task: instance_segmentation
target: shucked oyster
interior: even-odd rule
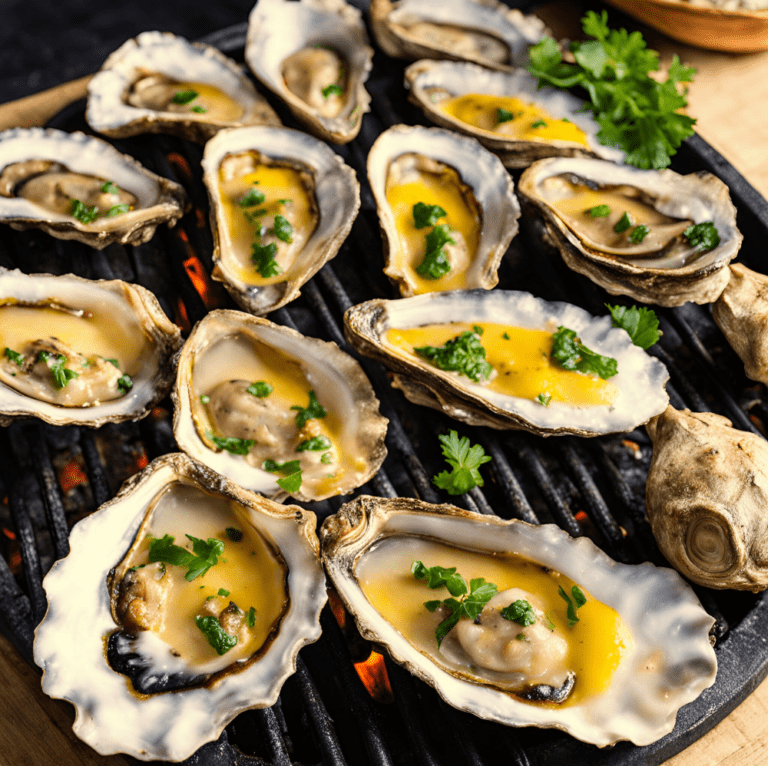
[[[34,659],[43,670],[43,690],[50,696],[70,701],[78,709],[73,731],[101,754],[124,752],[142,760],[184,760],[206,742],[216,739],[222,730],[240,711],[273,705],[286,678],[294,671],[298,650],[320,636],[319,614],[326,599],[324,574],[318,558],[314,514],[295,506],[284,507],[246,491],[179,453],[161,457],[124,485],[117,497],[72,528],[70,556],[56,563],[44,581],[49,611],[36,631]]]
[[[280,500],[289,494],[299,500],[316,500],[347,493],[369,480],[378,470],[386,455],[384,443],[387,420],[378,413],[378,401],[361,367],[334,344],[308,337],[265,320],[235,311],[213,311],[195,327],[181,353],[174,392],[174,434],[180,449],[246,488]]]
[[[254,314],[263,315],[280,307],[297,297],[301,286],[334,256],[350,231],[359,206],[359,187],[354,172],[325,144],[301,132],[283,128],[255,127],[223,131],[206,145],[203,162],[204,178],[211,202],[211,223],[214,240],[214,279],[219,279],[242,308]]]
[[[518,230],[519,206],[514,195],[512,180],[499,160],[473,140],[442,129],[397,125],[381,134],[369,152],[367,166],[368,176],[375,199],[384,241],[386,265],[384,272],[405,296],[435,291],[494,287],[498,281],[497,270],[504,253]]]
[[[103,423],[142,418],[169,390],[175,377],[171,359],[182,343],[179,329],[166,317],[154,296],[145,288],[120,281],[92,281],[73,276],[25,275],[20,272],[0,269],[0,424],[6,425],[15,418],[34,416],[56,425],[75,423],[97,427]]]
[[[345,331],[351,344],[361,353],[377,360],[394,372],[392,383],[414,403],[435,408],[460,421],[500,429],[523,429],[543,436],[574,433],[584,437],[631,430],[665,409],[668,399],[664,386],[668,376],[665,366],[632,344],[626,332],[613,328],[610,317],[596,318],[568,303],[549,303],[522,291],[478,291],[437,293],[390,301],[372,300],[349,309],[345,315]],[[566,369],[552,354],[556,334],[565,344],[578,337],[585,348],[608,360],[600,378],[597,367]],[[458,358],[472,361],[461,369],[450,360],[452,347]]]
[[[550,158],[535,163],[523,173],[517,189],[527,210],[541,217],[565,262],[571,269],[585,275],[612,294],[623,294],[644,302],[667,306],[677,306],[689,301],[703,303],[715,301],[729,279],[728,262],[738,254],[742,236],[736,227],[736,210],[730,199],[727,186],[713,175],[705,172],[681,176],[671,170],[645,171],[596,159]]]
[[[364,637],[384,646],[395,661],[432,686],[452,706],[506,725],[560,728],[577,738],[603,747],[625,738],[639,745],[649,744],[673,729],[677,710],[715,682],[716,660],[707,635],[714,621],[701,607],[689,586],[674,572],[645,563],[634,567],[614,562],[586,538],[573,539],[554,525],[537,526],[475,514],[447,505],[436,506],[409,499],[384,500],[363,495],[324,521],[320,536],[322,556],[329,576]],[[447,588],[431,589],[411,573],[415,560],[427,567],[457,568],[467,583],[479,577],[496,586],[499,594],[484,607],[476,620],[462,619],[447,632],[438,650],[436,628],[445,617],[445,605],[428,612],[423,602],[449,598]],[[515,605],[518,616],[502,617],[501,608]],[[576,601],[572,615],[559,591]]]
[[[0,133],[0,220],[17,229],[38,228],[60,239],[76,239],[100,250],[115,241],[123,244],[142,244],[152,237],[158,224],[166,222],[172,227],[184,212],[186,196],[181,186],[147,170],[132,158],[119,152],[106,142],[79,132],[70,134],[59,130],[34,128],[26,129],[15,128]]]
[[[351,141],[360,131],[363,114],[369,110],[370,97],[364,86],[372,65],[373,50],[369,46],[360,11],[341,0],[259,0],[250,15],[245,53],[246,61],[258,80],[284,101],[293,114],[310,132],[326,140],[341,144]]]
[[[222,128],[257,124],[280,125],[280,120],[236,63],[211,46],[200,43],[193,43],[169,33],[153,31],[143,33],[125,43],[108,58],[100,71],[89,81],[86,119],[94,130],[109,136],[125,137],[143,133],[168,133],[203,143]]]

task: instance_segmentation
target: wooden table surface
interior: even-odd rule
[[[708,52],[677,43],[652,30],[640,26],[650,47],[660,51],[663,64],[676,52],[685,64],[695,66],[698,72],[689,92],[689,113],[698,119],[697,131],[727,158],[763,195],[768,197],[768,53],[733,55]],[[38,676],[19,656],[5,638],[0,635],[0,721],[0,766],[128,766],[123,756],[100,757],[72,734],[73,709],[69,704],[47,698],[40,690]],[[751,696],[714,729],[686,750],[666,762],[665,766],[755,766],[768,763],[768,683],[766,679]],[[0,129],[42,124],[66,104],[84,96],[88,78],[83,78],[46,92],[0,106]],[[548,3],[539,11],[557,37],[575,37],[579,19],[588,4],[570,1]]]

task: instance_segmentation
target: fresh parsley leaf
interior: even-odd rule
[[[289,493],[297,492],[300,488],[302,483],[302,471],[298,471],[285,477],[277,480],[277,485],[281,487],[285,491]]]
[[[611,314],[613,326],[623,329],[628,333],[633,343],[646,351],[660,339],[661,335],[658,329],[659,321],[654,311],[646,307],[639,307],[612,306],[605,304]]]
[[[333,459],[332,456],[331,452],[325,452],[321,457],[321,463],[326,464],[327,464],[331,463]]]
[[[451,595],[456,597],[464,595],[468,592],[468,587],[465,579],[458,573],[456,567],[448,568],[444,568],[439,566],[427,567],[420,561],[413,561],[411,571],[418,580],[427,580],[430,589],[436,589],[442,587],[446,587]],[[433,602],[439,605],[441,602]]]
[[[551,610],[545,613],[546,622],[546,626],[550,631],[554,631],[556,626],[552,618],[552,612]]]
[[[133,382],[131,378],[128,374],[124,374],[117,380],[117,386],[119,390],[122,394],[125,394],[133,388]]]
[[[185,90],[179,91],[173,96],[173,102],[177,104],[184,105],[189,103],[195,99],[199,96],[198,92],[192,89]]]
[[[286,476],[293,474],[300,470],[300,460],[287,461],[283,463],[278,463],[275,461],[268,459],[264,461],[262,468],[266,471],[274,473],[280,473]]]
[[[266,199],[265,194],[257,189],[254,188],[249,190],[248,194],[241,198],[238,203],[241,208],[255,207],[264,203]]]
[[[414,225],[416,229],[421,229],[430,226],[435,226],[439,219],[447,215],[446,211],[438,205],[428,205],[423,202],[417,202],[412,209],[412,213],[414,221]]]
[[[99,215],[99,208],[95,205],[91,207],[86,206],[82,201],[75,199],[71,200],[70,210],[73,217],[80,222],[84,224],[89,224],[96,220]]]
[[[203,114],[202,113],[207,113],[207,109],[203,107],[200,105],[195,105],[190,108],[191,112]]]
[[[209,538],[207,542],[189,535],[185,535],[193,544],[193,552],[174,544],[175,537],[167,534],[162,538],[155,538],[150,536],[150,544],[148,559],[150,563],[159,562],[176,566],[187,566],[188,570],[185,576],[186,581],[190,581],[206,573],[210,568],[218,563],[218,558],[224,550],[224,542],[214,538]]]
[[[506,332],[504,332],[502,336],[504,340],[509,340],[511,339],[508,333]]]
[[[211,430],[207,429],[205,432],[206,436],[218,447],[231,453],[231,454],[243,456],[247,455],[255,441],[248,439],[240,439],[233,437],[223,437],[215,436]]]
[[[625,231],[630,228],[633,224],[632,220],[628,212],[625,211],[623,215],[615,225],[613,230],[617,233],[621,233]]]
[[[50,354],[47,354],[44,360],[48,365],[50,371],[54,379],[55,386],[60,389],[66,387],[68,383],[71,379],[78,378],[79,374],[64,366],[67,361],[65,356],[59,355],[52,363]],[[41,356],[46,352],[41,352]]]
[[[577,609],[587,601],[580,590],[578,591],[581,597],[581,603],[574,603],[576,597],[573,591],[578,590],[577,586],[573,586],[572,592],[574,596],[574,600],[573,602],[563,588],[559,585],[558,590],[559,595],[566,601],[567,607],[567,617],[569,625],[572,628],[579,619],[577,615]]]
[[[496,120],[498,124],[514,120],[515,116],[513,113],[503,108],[498,108],[496,112]]]
[[[24,360],[24,356],[19,353],[14,351],[8,347],[6,347],[4,353],[5,356],[12,362],[16,363],[20,368],[23,364]]]
[[[244,535],[242,531],[236,528],[232,527],[226,527],[225,531],[229,539],[234,542],[238,542],[242,541]]]
[[[108,180],[101,187],[101,193],[115,194],[113,195],[119,194],[119,188],[113,182]]]
[[[327,99],[332,95],[342,96],[344,92],[344,88],[340,85],[335,83],[327,86],[322,89],[323,98]]]
[[[473,325],[473,332],[479,336],[481,336],[484,334],[484,330],[481,326],[477,325]]]
[[[203,404],[207,404],[210,402],[210,398],[208,395],[204,394],[200,396],[200,400]]]
[[[650,231],[647,225],[641,224],[634,228],[630,235],[629,239],[632,244],[639,244],[643,241]]]
[[[540,120],[537,120],[531,124],[531,128],[538,128],[547,127],[547,123],[543,120],[539,119]]]
[[[236,646],[238,642],[238,637],[225,632],[216,616],[195,617],[195,624],[207,638],[209,643],[216,651],[219,655],[223,655]]]
[[[527,635],[523,633],[519,633],[516,637],[516,640],[525,641],[530,641],[530,640]]]
[[[477,486],[483,487],[484,481],[478,469],[481,465],[490,461],[493,457],[485,455],[483,447],[479,445],[470,446],[470,440],[466,437],[459,438],[457,432],[452,430],[447,436],[440,434],[441,449],[446,460],[452,468],[452,472],[444,471],[433,478],[433,483],[440,488],[445,490],[452,495],[460,495]]]
[[[537,401],[544,406],[549,406],[552,398],[550,394],[546,393],[540,393],[537,397]]]
[[[126,203],[122,203],[111,207],[109,209],[105,215],[105,217],[114,217],[118,215],[130,212],[132,208],[130,204]]]
[[[292,238],[293,228],[290,222],[284,216],[277,214],[274,219],[274,226],[275,236],[280,240],[287,243],[292,243]]]
[[[451,236],[451,231],[448,224],[443,224],[434,227],[432,231],[426,235],[426,251],[423,262],[415,268],[416,273],[428,279],[438,279],[450,272],[451,268],[446,254],[443,248],[446,244],[457,244]]]
[[[713,249],[719,245],[720,241],[719,232],[712,221],[708,221],[690,226],[684,230],[683,235],[694,248],[699,252],[704,253]]]
[[[254,607],[250,607],[247,613],[246,618],[246,622],[249,627],[254,627],[255,623],[255,617],[256,611]]]
[[[119,361],[115,358],[105,358],[105,361],[111,364],[117,368],[119,369]]]
[[[330,441],[325,435],[320,435],[302,442],[296,447],[296,452],[313,451],[323,451],[328,450],[332,446]]]
[[[230,591],[223,589],[225,588],[220,588],[218,591],[218,596],[227,597],[230,595]]]
[[[514,602],[505,608],[501,610],[500,614],[505,619],[509,621],[515,622],[524,627],[532,625],[536,622],[536,617],[533,609],[528,601],[520,599]]]
[[[553,335],[552,356],[565,370],[574,370],[585,373],[597,374],[600,378],[607,379],[618,373],[618,364],[616,359],[602,355],[587,348],[576,336],[576,332],[559,325],[557,332]]]
[[[314,390],[309,390],[309,403],[306,408],[299,405],[294,405],[290,408],[297,411],[295,418],[296,424],[299,429],[303,429],[309,419],[321,419],[327,416],[327,412],[323,406],[319,404]]]
[[[598,205],[591,208],[586,211],[591,217],[595,218],[602,217],[606,217],[610,215],[611,209],[609,205],[601,204],[603,205]]]
[[[252,254],[251,259],[260,275],[264,278],[269,278],[281,274],[283,271],[282,267],[278,264],[275,258],[277,251],[277,245],[273,242],[266,245],[252,244]]]
[[[478,336],[475,332],[464,331],[454,339],[448,340],[444,346],[438,347],[427,346],[414,348],[414,352],[419,356],[428,360],[440,369],[457,372],[464,375],[475,382],[488,381],[492,375],[493,367],[485,360],[486,352]]]
[[[270,395],[273,391],[273,386],[265,381],[256,381],[249,386],[246,390],[246,392],[258,398],[264,398]]]

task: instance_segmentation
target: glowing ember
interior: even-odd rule
[[[178,297],[176,302],[174,318],[174,322],[184,333],[188,333],[191,329],[191,324],[184,304],[180,297]]]
[[[172,165],[184,175],[187,182],[191,182],[193,181],[191,169],[185,157],[177,153],[168,153],[167,158],[168,162]]]
[[[343,631],[346,625],[346,621],[347,613],[340,599],[334,590],[328,589],[328,600],[329,606],[337,622]]]
[[[354,666],[361,680],[372,698],[378,702],[388,704],[394,702],[394,696],[388,676],[383,656],[373,650],[365,662],[356,663]]]
[[[75,460],[70,460],[59,472],[58,478],[62,493],[65,494],[76,487],[88,484],[88,479],[79,462]]]

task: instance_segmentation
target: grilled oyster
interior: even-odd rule
[[[86,118],[92,129],[109,136],[124,137],[145,133],[168,133],[203,143],[223,128],[254,124],[281,125],[280,120],[236,63],[211,46],[200,43],[193,43],[169,33],[152,31],[143,33],[125,43],[108,57],[101,69],[89,82]]]
[[[573,539],[554,525],[536,526],[472,513],[447,505],[436,506],[405,498],[389,500],[360,496],[325,521],[320,533],[322,558],[329,576],[364,637],[384,646],[395,661],[434,687],[450,705],[505,725],[559,728],[584,741],[604,747],[624,738],[645,746],[673,729],[677,710],[715,682],[716,658],[707,636],[714,620],[702,609],[689,586],[674,572],[647,564],[632,566],[616,563],[585,538]],[[424,608],[425,599],[447,597],[446,589],[431,590],[410,573],[415,559],[427,566],[456,567],[466,580],[481,578],[497,585],[506,606],[518,599],[530,603],[529,627],[513,622],[511,641],[502,637],[508,618],[499,620],[499,605],[491,602],[483,609],[476,624],[463,619],[447,633],[438,651],[435,631],[444,606],[431,613]],[[587,599],[571,620],[558,590],[571,593],[575,584]],[[652,606],[654,620],[647,619]],[[451,635],[459,630],[469,635]]]
[[[72,528],[70,556],[56,563],[44,580],[49,610],[36,631],[34,659],[44,671],[43,690],[50,696],[70,701],[78,709],[73,731],[101,754],[124,752],[142,760],[184,760],[206,742],[217,738],[222,730],[240,711],[273,705],[285,680],[294,670],[299,649],[320,636],[319,614],[326,599],[324,574],[318,558],[314,514],[295,506],[284,507],[244,490],[181,454],[162,456],[124,485],[117,497]],[[147,563],[148,533],[160,544],[153,557],[160,563]],[[183,546],[186,534],[196,538],[193,552]],[[219,635],[219,650],[214,646],[208,635]],[[184,554],[174,550],[173,539]]]
[[[143,168],[136,160],[119,152],[106,142],[79,132],[70,134],[59,130],[34,128],[28,129],[15,128],[0,133],[0,221],[20,230],[38,228],[60,239],[76,239],[99,250],[114,242],[125,244],[140,244],[149,240],[160,223],[166,222],[172,227],[184,212],[186,197],[182,187]]]
[[[222,281],[234,299],[243,309],[262,316],[282,306],[299,296],[300,287],[334,256],[350,231],[359,207],[359,188],[354,171],[323,143],[301,132],[282,128],[256,127],[223,131],[206,145],[203,162],[204,178],[211,202],[211,223],[214,240],[214,278]]]
[[[522,291],[478,291],[437,293],[390,301],[372,300],[349,309],[345,315],[345,332],[350,343],[361,353],[379,361],[394,372],[392,383],[412,402],[437,409],[460,421],[500,429],[521,429],[544,436],[574,433],[584,437],[631,430],[665,409],[669,398],[663,388],[668,376],[665,366],[633,345],[625,331],[613,328],[610,317],[596,318],[571,304],[546,302]],[[564,327],[580,338],[587,349],[616,360],[617,374],[604,379],[572,369],[565,369],[551,357],[554,332]],[[440,369],[434,350],[456,344],[481,361],[463,374],[447,363]],[[476,353],[481,345],[483,354]]]
[[[447,3],[436,0],[372,0],[370,7],[371,23],[377,43],[390,56],[412,60],[425,58],[438,59],[467,60],[493,69],[508,70],[515,66],[527,66],[529,48],[541,39],[546,30],[542,21],[534,15],[525,16],[520,12],[494,0],[451,0]]]
[[[370,150],[367,164],[368,176],[375,199],[384,240],[386,265],[384,272],[405,296],[426,292],[479,287],[489,289],[496,286],[498,266],[510,242],[518,230],[519,206],[513,192],[513,182],[501,163],[476,141],[442,129],[397,125],[381,134]],[[421,221],[417,218],[417,207],[437,209],[435,215]]]
[[[246,488],[280,500],[289,495],[300,500],[318,500],[348,492],[369,480],[378,470],[386,455],[384,443],[387,420],[378,413],[378,401],[361,367],[334,344],[307,337],[266,320],[235,311],[213,311],[196,326],[182,350],[174,392],[174,434],[180,449]]]
[[[370,97],[364,86],[372,65],[373,50],[369,47],[360,11],[340,0],[259,0],[250,15],[245,53],[246,61],[256,77],[288,106],[295,118],[312,133],[320,138],[341,144],[351,141],[360,131],[363,114],[369,110]]]
[[[91,281],[74,276],[30,275],[0,268],[0,425],[7,425],[15,418],[34,416],[56,425],[74,423],[96,427],[105,423],[142,418],[170,390],[174,376],[172,358],[182,343],[179,329],[166,317],[152,293],[142,287],[119,281]]]
[[[736,226],[736,210],[730,199],[727,186],[713,175],[705,172],[681,176],[671,170],[645,171],[596,159],[551,158],[536,162],[523,173],[517,188],[527,212],[540,216],[568,267],[585,275],[612,294],[624,294],[643,302],[667,306],[677,306],[689,301],[704,303],[716,300],[729,278],[728,264],[738,253],[742,237]],[[716,234],[709,243],[699,242],[693,228],[713,224]]]

